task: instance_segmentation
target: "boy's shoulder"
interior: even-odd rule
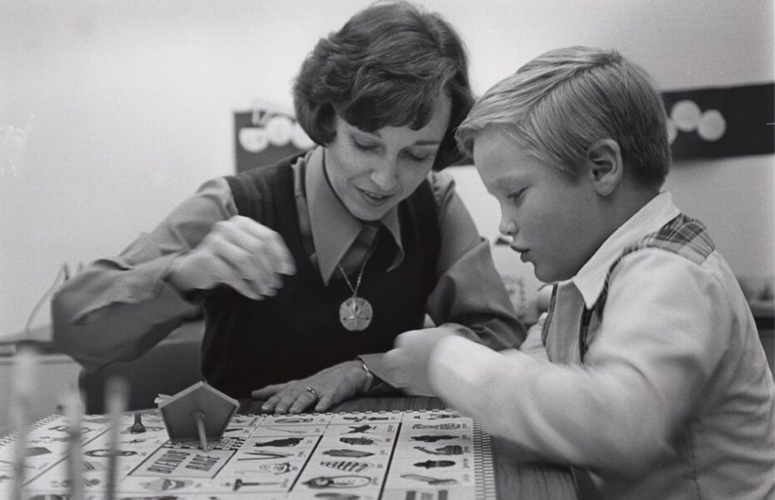
[[[624,247],[619,255],[608,268],[604,282],[603,290],[597,302],[597,308],[601,311],[606,302],[609,283],[616,267],[627,256],[644,249],[661,249],[683,257],[695,264],[702,264],[715,250],[715,245],[703,223],[684,214],[680,213],[657,230],[643,236]]]
[[[636,251],[647,248],[658,248],[676,253],[696,263],[702,263],[715,249],[715,245],[703,223],[682,213],[657,230],[648,234],[636,241],[626,246],[612,268],[625,256]]]
[[[699,221],[680,213],[657,230],[643,236],[624,247],[619,255],[610,266],[605,277],[603,288],[593,308],[584,310],[581,327],[580,350],[582,359],[588,348],[587,333],[594,322],[600,323],[607,302],[609,286],[615,269],[625,257],[641,250],[648,249],[661,249],[680,256],[695,264],[701,265],[715,250],[715,245],[710,237],[706,227]]]

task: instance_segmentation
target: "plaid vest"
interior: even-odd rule
[[[590,338],[599,328],[603,317],[607,296],[610,278],[614,270],[624,257],[642,249],[651,248],[658,248],[678,254],[696,263],[701,263],[714,251],[715,247],[707,232],[706,228],[701,222],[681,214],[663,226],[660,230],[649,234],[637,241],[625,247],[620,255],[611,265],[607,273],[603,289],[595,304],[591,308],[581,307],[577,338],[568,339],[578,344],[578,359],[573,359],[570,355],[562,356],[567,359],[551,359],[556,362],[570,362],[577,361],[583,363],[584,357],[589,347]],[[554,315],[558,289],[556,284],[553,289],[551,301],[548,314],[542,330],[542,341],[546,347],[551,328]],[[579,300],[582,305],[584,300]]]

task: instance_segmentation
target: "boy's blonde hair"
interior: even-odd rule
[[[577,179],[588,148],[598,140],[613,139],[619,144],[626,171],[644,185],[659,187],[664,183],[671,161],[663,102],[649,76],[641,67],[628,61],[616,51],[581,47],[570,47],[547,52],[524,65],[516,73],[496,84],[479,99],[466,119],[458,128],[456,135],[460,148],[471,157],[476,136],[487,128],[496,127],[514,139],[518,144],[544,163],[554,166],[572,180]]]

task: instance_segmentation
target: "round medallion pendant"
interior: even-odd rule
[[[361,331],[367,328],[371,322],[373,314],[372,307],[368,301],[359,297],[350,297],[341,304],[339,313],[341,324],[349,331]]]

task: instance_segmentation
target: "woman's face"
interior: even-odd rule
[[[412,130],[409,126],[395,127],[388,126],[371,133],[363,131],[349,124],[337,115],[335,120],[336,137],[326,148],[325,168],[332,188],[344,205],[356,218],[367,221],[379,220],[393,207],[411,195],[429,173],[434,163],[435,157],[448,126],[451,110],[451,99],[445,95],[438,99],[433,116],[426,126],[419,130]]]

